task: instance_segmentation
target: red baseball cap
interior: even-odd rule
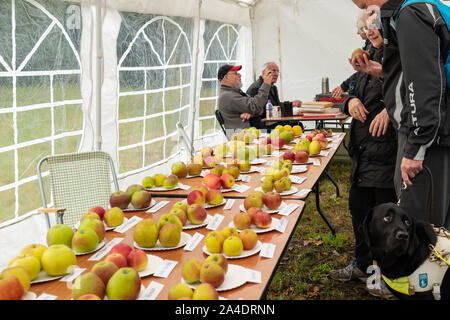
[[[222,80],[225,75],[230,71],[232,71],[241,70],[242,66],[242,65],[235,66],[227,64],[220,67],[218,71],[218,80]]]

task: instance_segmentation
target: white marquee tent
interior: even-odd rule
[[[196,150],[207,142],[225,139],[213,115],[218,94],[217,70],[221,64],[243,64],[242,77],[245,90],[258,75],[264,62],[276,60],[282,73],[277,84],[283,100],[312,100],[321,90],[321,77],[329,77],[331,89],[353,73],[346,59],[355,48],[363,45],[354,28],[359,9],[349,0],[66,0],[0,0],[0,169],[0,269],[27,243],[44,243],[47,227],[43,218],[34,213],[42,206],[36,174],[36,165],[45,155],[100,149],[108,152],[113,158],[121,187],[137,183],[146,175],[159,171],[168,172],[169,164],[177,159],[188,159],[188,154],[175,126],[180,121]]]

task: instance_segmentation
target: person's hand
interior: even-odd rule
[[[295,107],[299,107],[297,108],[301,107],[302,103],[302,101],[298,100],[293,100],[292,102],[292,106]]]
[[[389,116],[385,107],[379,114],[377,114],[370,124],[369,129],[369,133],[373,136],[379,137],[385,134],[387,130],[389,123]]]
[[[369,113],[362,103],[358,98],[353,98],[349,101],[348,106],[349,114],[356,120],[360,121],[360,122],[364,123],[366,119],[366,115]]]
[[[262,71],[262,75],[264,83],[271,85],[272,83],[272,71],[266,68]]]
[[[243,122],[248,121],[253,115],[248,113],[242,113],[241,115],[240,113],[240,117],[242,121]]]
[[[370,61],[366,54],[362,55],[363,59],[362,61],[356,61],[356,57],[349,59],[349,62],[356,71],[370,74],[379,78],[382,78],[382,65],[378,62],[371,60]],[[359,65],[355,64],[358,62]]]
[[[331,98],[336,99],[340,99],[343,92],[343,88],[342,90],[341,86],[339,86],[335,88],[331,91]]]
[[[422,163],[423,165],[423,160],[414,160],[403,157],[402,159],[401,166],[401,173],[403,181],[408,185],[412,185],[412,183],[410,179],[414,178],[423,168]]]

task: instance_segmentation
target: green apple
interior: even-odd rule
[[[42,263],[42,268],[48,275],[53,276],[61,276],[71,272],[72,265],[73,267],[77,262],[75,253],[68,246],[60,244],[49,246],[47,250],[43,254],[41,259]]]
[[[58,224],[53,226],[47,231],[46,239],[49,246],[56,244],[63,244],[69,247],[71,247],[72,239],[74,232],[69,226],[62,224]]]
[[[76,252],[80,253],[84,253],[92,251],[96,248],[99,242],[99,239],[96,232],[92,229],[88,227],[80,227],[74,235],[72,242],[72,247]]]
[[[164,214],[162,215],[161,215],[158,221],[158,229],[161,230],[161,228],[165,225],[169,223],[177,225],[179,227],[180,231],[183,229],[183,225],[181,221],[178,217],[177,215],[171,214]]]
[[[144,188],[148,188],[148,189],[152,188],[155,184],[155,182],[153,178],[149,176],[145,177],[144,177],[142,181],[142,186],[143,184]]]
[[[120,268],[110,279],[106,287],[106,293],[109,300],[136,300],[139,295],[141,287],[141,281],[140,277],[138,273],[135,269],[130,267]]]
[[[175,247],[179,244],[181,237],[181,230],[178,225],[170,223],[166,223],[160,230],[159,233],[159,240],[162,246],[167,247]]]
[[[158,239],[159,230],[157,225],[152,218],[146,218],[138,222],[134,230],[133,236],[134,240],[138,246],[143,247],[154,247]]]
[[[42,255],[47,248],[47,246],[40,244],[29,244],[22,248],[22,249],[20,252],[20,254],[31,254],[35,256],[40,262]]]
[[[104,298],[105,292],[105,284],[99,276],[92,272],[87,272],[76,279],[72,287],[72,298],[75,299],[79,298],[81,296],[88,294],[93,294],[102,299]]]
[[[164,180],[166,179],[166,175],[162,174],[163,173],[158,173],[153,176],[154,182],[155,180],[155,185],[156,187],[160,187],[163,186]]]

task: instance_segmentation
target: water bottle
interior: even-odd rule
[[[266,116],[268,119],[273,118],[273,106],[270,99],[269,101],[268,99],[266,106]]]

